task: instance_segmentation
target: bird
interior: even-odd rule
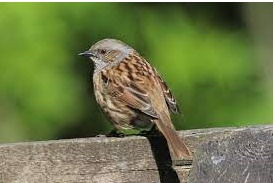
[[[172,158],[176,160],[188,160],[192,159],[192,155],[189,149],[183,140],[179,137],[171,120],[169,110],[174,113],[179,113],[179,109],[175,99],[167,84],[158,73],[156,69],[149,64],[137,51],[130,46],[120,40],[107,38],[99,41],[92,45],[88,50],[77,55],[87,57],[92,61],[94,66],[93,79],[94,94],[97,102],[110,121],[114,126],[114,131],[133,129],[151,129],[156,127],[158,131],[162,133],[166,140]]]

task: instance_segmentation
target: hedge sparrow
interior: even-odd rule
[[[178,113],[178,108],[175,100],[167,85],[152,66],[132,48],[119,40],[111,39],[104,39],[94,44],[89,50],[79,54],[81,56],[89,57],[94,63],[95,71],[94,69],[93,80],[95,96],[98,103],[117,130],[128,129],[140,129],[149,128],[155,125],[159,131],[163,134],[167,141],[172,157],[176,159],[191,159],[191,153],[185,144],[177,134],[170,118],[169,109],[174,113]]]

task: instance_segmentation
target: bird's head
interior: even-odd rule
[[[111,67],[117,64],[126,57],[129,53],[133,51],[133,48],[132,48],[121,41],[114,39],[104,39],[97,42],[93,45],[92,45],[90,49],[84,52],[79,54],[79,56],[83,56],[88,57],[93,61],[95,67],[95,71],[93,72],[97,72],[101,70],[106,68]]]

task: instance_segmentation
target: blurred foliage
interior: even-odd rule
[[[94,99],[91,79],[93,67],[86,60],[77,56],[78,53],[87,49],[95,42],[104,38],[113,38],[120,39],[138,50],[159,72],[169,84],[180,106],[182,114],[171,116],[177,129],[183,129],[272,123],[272,66],[272,37],[272,3],[171,3],[167,4],[163,3],[1,3],[0,9],[1,13],[0,19],[1,39],[0,48],[1,52],[0,69],[0,142],[6,142],[91,136],[101,133],[107,133],[112,128],[101,112]],[[266,27],[264,34],[259,27]],[[257,50],[262,50],[264,54],[260,54]]]

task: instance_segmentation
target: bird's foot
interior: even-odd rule
[[[119,132],[118,131],[114,129],[115,130],[113,130],[108,134],[105,136],[110,137],[124,137],[127,135],[123,134],[125,133]]]

